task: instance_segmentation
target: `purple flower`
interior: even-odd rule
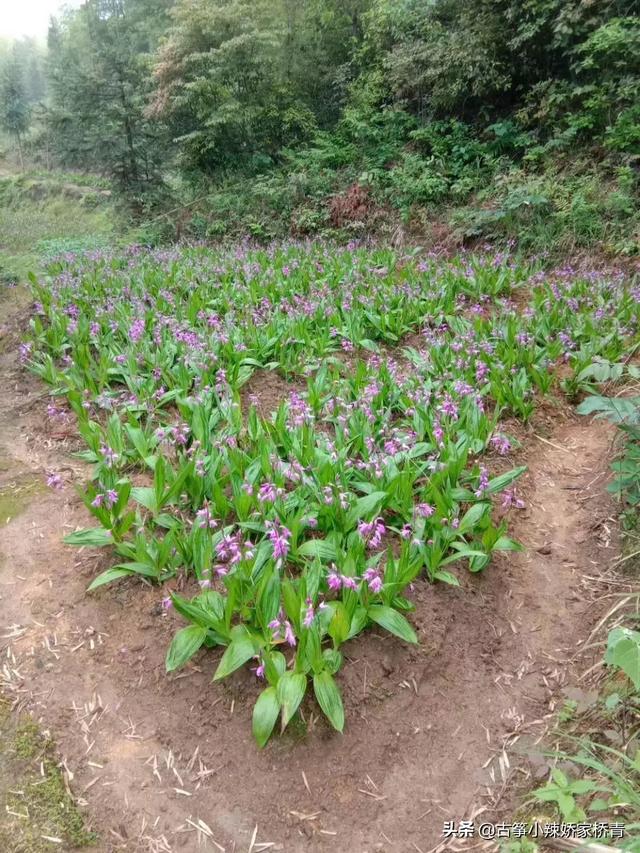
[[[140,340],[144,333],[145,329],[145,323],[143,319],[136,319],[132,324],[129,330],[129,337],[132,342],[136,343]]]
[[[258,667],[252,667],[251,669],[255,674],[258,679],[263,679],[265,675],[265,663],[261,659],[259,655],[254,658],[258,661]]]
[[[383,583],[378,570],[372,567],[366,570],[363,575],[363,580],[366,581],[371,592],[378,594],[381,590],[383,586]]]
[[[341,576],[337,572],[334,565],[330,571],[327,576],[327,582],[330,590],[334,591],[338,591],[342,588],[342,583]]]
[[[104,458],[105,463],[107,467],[111,468],[119,456],[114,450],[104,444],[100,449],[100,450]]]
[[[313,622],[315,615],[315,611],[313,606],[313,602],[311,598],[307,598],[305,604],[306,602],[306,610],[303,622],[304,627],[309,628]]]
[[[273,555],[275,560],[283,560],[287,555],[289,551],[289,540],[291,536],[291,531],[287,528],[278,522],[267,521],[266,525],[268,532],[268,536],[273,546]]]
[[[478,486],[477,490],[475,492],[476,497],[482,497],[487,488],[489,484],[489,476],[486,467],[480,465],[480,474]]]
[[[491,443],[496,449],[500,455],[506,455],[511,449],[511,445],[509,440],[505,436],[500,434],[492,435]]]
[[[370,549],[378,548],[385,532],[385,526],[382,519],[378,518],[370,522],[360,522],[358,525],[358,532],[366,545]]]
[[[285,620],[284,627],[285,631],[284,636],[285,642],[287,642],[289,646],[293,647],[296,646],[296,640],[295,635],[289,622]]]
[[[450,417],[454,420],[457,420],[458,416],[458,408],[451,396],[448,393],[439,409],[441,413]]]
[[[296,639],[293,630],[289,621],[284,619],[281,611],[279,617],[268,623],[268,627],[271,629],[275,641],[279,641],[284,640],[288,645],[292,647],[296,646]]]
[[[164,610],[167,611],[173,606],[173,602],[170,596],[168,596],[163,598],[161,603]]]
[[[435,511],[434,507],[427,503],[421,503],[416,506],[416,511],[417,515],[424,518],[428,518],[434,515]]]
[[[271,483],[265,483],[259,488],[258,499],[261,503],[273,503],[276,499],[281,491],[275,487],[275,485]]]
[[[196,521],[199,527],[212,529],[217,527],[217,522],[212,516],[208,505],[206,505],[196,513]]]
[[[47,485],[52,488],[57,489],[61,489],[63,486],[63,481],[61,475],[57,473],[52,473],[47,474]]]
[[[526,504],[522,499],[518,497],[517,493],[515,488],[505,490],[502,496],[502,501],[501,505],[503,509],[508,509],[512,508],[521,509],[525,508]]]

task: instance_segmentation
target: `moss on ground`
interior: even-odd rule
[[[61,771],[58,766],[52,741],[43,735],[39,727],[28,714],[16,716],[11,713],[7,702],[0,699],[0,802],[0,850],[4,853],[48,853],[53,850],[68,851],[91,846],[97,837],[85,828],[83,817],[67,788]]]
[[[25,474],[8,484],[0,487],[0,524],[3,525],[17,516],[27,508],[33,497],[44,489],[44,484],[41,478],[29,474]]]

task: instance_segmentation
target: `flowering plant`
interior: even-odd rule
[[[506,415],[528,421],[538,397],[558,386],[557,367],[581,371],[597,357],[615,364],[629,335],[637,333],[638,296],[619,275],[563,269],[549,272],[499,256],[465,256],[448,262],[378,249],[328,246],[320,242],[214,252],[200,248],[102,252],[55,261],[46,282],[32,281],[37,305],[23,358],[73,409],[93,474],[83,499],[99,526],[68,535],[68,544],[112,547],[120,561],[93,580],[90,589],[133,575],[162,584],[179,575],[189,576],[198,590],[191,598],[165,591],[162,599],[189,623],[177,632],[167,654],[167,670],[184,665],[201,647],[224,647],[214,678],[221,680],[249,662],[265,685],[254,707],[254,736],[264,746],[278,720],[286,728],[309,688],[332,725],[342,731],[345,717],[337,679],[343,644],[374,624],[409,644],[418,640],[409,620],[411,587],[420,576],[458,586],[463,565],[475,573],[487,567],[494,552],[520,548],[508,534],[509,513],[524,506],[513,485],[526,469],[505,465],[514,445],[499,423]],[[261,407],[260,384],[266,375],[279,377],[280,399],[268,412]]]

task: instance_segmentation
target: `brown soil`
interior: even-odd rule
[[[22,372],[9,345],[0,357],[0,438],[1,476],[9,482],[13,470],[44,476],[47,470],[63,471],[64,489],[40,492],[0,530],[0,636],[4,689],[54,734],[71,787],[100,839],[96,851],[336,851],[342,853],[429,851],[440,844],[444,819],[459,820],[483,809],[481,819],[504,818],[515,805],[512,794],[523,771],[542,777],[547,769],[540,759],[527,766],[522,757],[573,678],[569,665],[579,639],[587,636],[598,617],[581,586],[615,555],[615,526],[604,486],[612,435],[607,424],[559,415],[545,439],[530,437],[524,455],[530,467],[522,488],[529,506],[515,519],[515,533],[527,547],[525,553],[499,556],[481,576],[461,572],[462,589],[417,582],[412,593],[420,645],[414,649],[373,631],[345,648],[348,660],[340,677],[345,700],[347,725],[343,737],[331,732],[310,703],[303,712],[308,723],[258,751],[251,737],[250,716],[258,686],[251,672],[241,672],[224,684],[210,683],[219,653],[203,652],[189,668],[170,678],[164,672],[165,649],[181,618],[162,615],[160,590],[129,581],[87,596],[85,587],[105,561],[104,554],[64,547],[62,535],[89,522],[72,486],[87,475],[65,451],[65,444],[44,436],[42,387]]]
[[[290,382],[274,370],[259,370],[254,373],[242,389],[241,400],[242,410],[246,413],[251,405],[255,405],[258,413],[262,418],[269,420],[272,414],[276,412],[280,405],[288,399],[294,391],[301,394],[306,390],[306,384],[298,380]]]

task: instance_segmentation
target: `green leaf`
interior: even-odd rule
[[[609,634],[607,651],[605,657],[606,663],[620,668],[632,681],[636,690],[640,690],[640,633],[626,628],[615,628]]]
[[[522,475],[527,470],[527,466],[520,466],[509,471],[490,480],[486,492],[492,494],[502,491],[510,485]]]
[[[501,536],[493,546],[493,550],[504,551],[523,551],[524,549],[522,544],[506,536]]]
[[[297,710],[304,696],[306,690],[307,682],[306,676],[301,673],[285,672],[278,681],[276,689],[278,701],[282,709],[282,732],[285,729],[288,723]]]
[[[207,634],[207,629],[196,625],[191,625],[178,631],[175,635],[169,647],[166,657],[166,668],[167,672],[173,671],[182,666],[195,654],[202,645]]]
[[[450,491],[450,496],[453,500],[461,502],[472,502],[475,500],[475,496],[473,492],[469,490],[460,487],[456,487]]]
[[[213,681],[221,680],[226,677],[236,670],[253,657],[256,653],[254,643],[250,636],[236,636],[229,645],[225,651],[214,675]]]
[[[359,498],[355,503],[348,515],[348,525],[352,526],[363,518],[377,514],[387,497],[387,493],[383,491],[376,491]]]
[[[615,709],[619,705],[621,701],[621,697],[618,693],[614,693],[606,697],[605,704],[605,708],[610,711]]]
[[[333,676],[341,668],[343,658],[342,653],[334,649],[328,648],[323,651],[322,655],[327,669]]]
[[[138,503],[153,513],[157,512],[158,507],[155,490],[149,487],[134,487],[131,491],[131,497]]]
[[[256,741],[261,748],[265,746],[271,734],[280,710],[280,705],[278,701],[275,687],[270,686],[264,690],[259,696],[254,706],[252,726],[254,736]]]
[[[347,639],[351,639],[358,635],[365,627],[368,621],[367,610],[363,607],[357,607],[353,614]]]
[[[384,605],[372,605],[367,612],[370,619],[391,633],[408,643],[417,644],[418,640],[415,632],[405,617],[392,608]]]
[[[113,538],[111,532],[104,528],[92,528],[74,532],[64,537],[63,541],[66,544],[77,546],[102,547],[109,545],[113,545]]]
[[[341,645],[349,636],[351,621],[347,612],[346,608],[342,602],[336,601],[334,609],[334,614],[328,626],[328,633],[337,645]]]
[[[460,583],[457,577],[450,572],[441,570],[437,570],[434,574],[434,579],[441,581],[453,586],[460,586]]]
[[[93,580],[87,589],[87,591],[92,591],[101,586],[107,584],[124,577],[130,576],[131,572],[121,569],[112,568],[100,574],[100,575]]]
[[[171,599],[176,611],[186,619],[202,627],[207,627],[223,635],[227,633],[223,618],[219,617],[219,604],[216,602],[216,609],[212,611],[209,606],[208,600],[205,605],[199,603],[200,595],[190,602],[183,599],[175,593],[171,593]],[[224,606],[224,599],[220,596],[223,608]]]
[[[466,558],[470,560],[475,557],[485,557],[485,552],[466,548],[462,548],[455,553],[442,560],[439,564],[442,566],[457,562],[459,560]]]
[[[322,560],[329,561],[334,561],[338,559],[335,546],[321,539],[310,539],[305,542],[298,548],[296,553],[301,556],[316,557]]]
[[[332,676],[327,670],[324,670],[314,675],[313,680],[314,692],[319,705],[335,729],[342,733],[344,726],[344,710],[341,695],[338,687]]]
[[[459,534],[463,534],[473,529],[486,514],[490,508],[490,504],[486,502],[481,502],[473,505],[469,508],[461,520],[458,529]]]

